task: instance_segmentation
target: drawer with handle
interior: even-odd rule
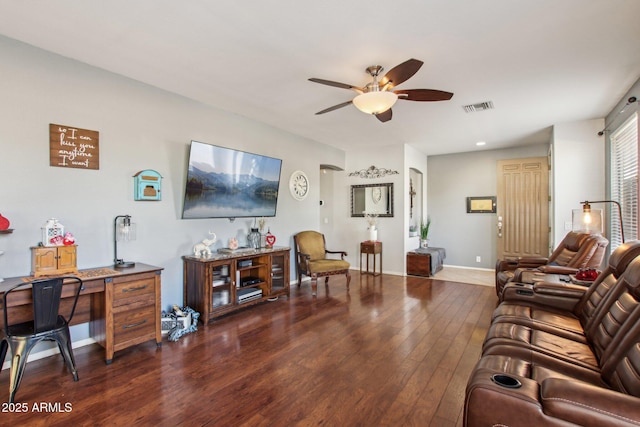
[[[142,278],[138,280],[117,283],[114,279],[113,292],[113,306],[116,307],[122,305],[129,304],[137,300],[146,298],[155,294],[155,283],[153,277],[148,278]]]
[[[147,335],[153,335],[155,332],[155,306],[150,306],[142,309],[125,311],[114,315],[114,330],[116,346],[121,343]]]

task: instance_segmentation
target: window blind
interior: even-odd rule
[[[625,241],[638,239],[638,117],[637,112],[611,134],[612,155],[611,160],[611,198],[621,203]],[[610,222],[610,252],[618,247],[622,242],[617,209],[611,209]]]

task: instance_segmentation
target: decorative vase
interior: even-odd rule
[[[251,248],[258,249],[260,248],[261,239],[261,235],[258,229],[259,228],[251,228],[251,230],[247,237],[248,243]]]
[[[371,226],[369,229],[369,240],[372,241],[377,241],[377,233],[378,231],[376,227],[375,226]]]
[[[422,239],[421,237],[420,242],[420,247],[423,248],[427,248],[428,246],[428,239]]]

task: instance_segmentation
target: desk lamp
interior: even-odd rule
[[[115,217],[114,224],[114,264],[115,268],[130,268],[135,266],[135,262],[126,262],[122,259],[118,258],[118,241],[130,241],[136,239],[136,228],[134,223],[131,223],[131,215],[120,215]]]

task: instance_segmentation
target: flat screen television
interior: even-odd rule
[[[191,140],[182,219],[214,218],[272,217],[276,214],[282,160],[265,156]]]

